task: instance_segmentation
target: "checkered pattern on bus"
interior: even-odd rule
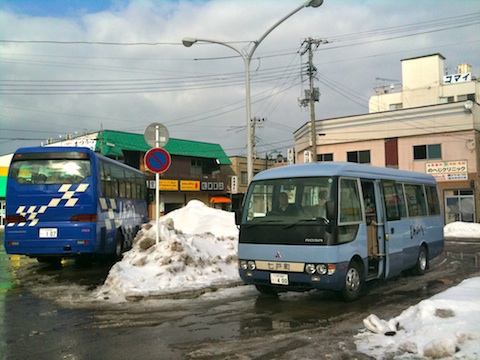
[[[37,217],[38,214],[43,214],[48,208],[67,207],[73,207],[77,202],[79,198],[74,195],[85,192],[90,184],[80,184],[76,185],[70,184],[64,184],[59,188],[58,192],[62,196],[52,198],[47,205],[19,206],[15,213],[26,218],[26,222],[14,223],[8,223],[7,226],[13,226],[17,225],[18,227],[29,226],[35,226],[39,220]]]
[[[118,215],[117,209],[118,211],[116,200],[111,198],[109,199],[103,198],[99,198],[101,210],[107,212],[107,217],[105,220],[105,226],[107,231],[116,228],[122,227],[123,231],[124,239],[127,243],[128,247],[132,245],[135,234],[135,228],[133,225],[125,223],[129,220],[134,220],[131,218],[121,219]]]

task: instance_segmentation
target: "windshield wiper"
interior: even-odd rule
[[[265,224],[269,224],[273,223],[284,222],[283,220],[275,219],[266,219],[254,223],[250,223],[242,224],[247,229],[258,225]]]
[[[309,222],[321,222],[326,225],[327,225],[330,223],[328,219],[321,217],[317,217],[315,218],[308,218],[300,219],[293,223],[285,226],[284,229],[287,229],[299,224]]]

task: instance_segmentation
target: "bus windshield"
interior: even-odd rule
[[[91,175],[90,159],[32,159],[26,160],[14,161],[11,166],[10,172],[10,176],[20,184],[74,184],[82,182],[83,179]]]
[[[249,190],[245,202],[245,209],[243,216],[242,223],[246,224],[250,224],[266,222],[274,222],[293,223],[299,221],[299,219],[315,219],[319,218],[326,219],[326,203],[334,198],[335,191],[334,190],[335,179],[331,177],[318,177],[312,178],[274,179],[253,182]]]

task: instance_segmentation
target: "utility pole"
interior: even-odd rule
[[[315,115],[315,102],[319,102],[319,89],[314,87],[314,81],[317,71],[316,67],[313,64],[313,52],[322,44],[328,43],[328,40],[308,38],[302,42],[303,49],[301,52],[301,56],[308,52],[308,64],[307,71],[309,78],[309,90],[305,92],[306,98],[300,101],[300,103],[303,107],[309,105],[310,109],[311,133],[311,162],[317,162],[317,146],[316,137],[317,133]]]

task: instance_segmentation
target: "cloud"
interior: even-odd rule
[[[260,37],[270,26],[300,5],[302,1],[215,0],[211,1],[124,1],[104,2],[98,7],[89,8],[89,1],[60,15],[49,0],[39,14],[22,1],[0,4],[2,77],[0,88],[1,123],[0,154],[12,152],[18,147],[37,145],[44,139],[72,133],[94,132],[101,128],[142,133],[151,122],[161,122],[168,128],[172,137],[218,143],[231,155],[246,155],[244,63],[231,48],[214,44],[197,44],[187,49],[180,42],[185,36],[227,41],[241,49]],[[284,151],[293,144],[293,132],[310,119],[308,109],[299,107],[298,100],[308,86],[300,72],[307,58],[299,55],[303,40],[309,37],[325,39],[330,43],[321,45],[314,54],[314,63],[318,72],[315,84],[321,91],[320,102],[316,104],[316,118],[321,119],[366,113],[377,78],[401,80],[401,59],[440,52],[444,55],[450,74],[462,62],[470,63],[476,75],[480,69],[478,54],[480,47],[475,30],[478,26],[480,3],[473,1],[458,2],[436,1],[386,3],[382,1],[325,0],[322,7],[302,9],[272,31],[258,47],[251,62],[252,115],[267,119],[263,127],[256,129],[257,150],[261,156],[272,150]]]

